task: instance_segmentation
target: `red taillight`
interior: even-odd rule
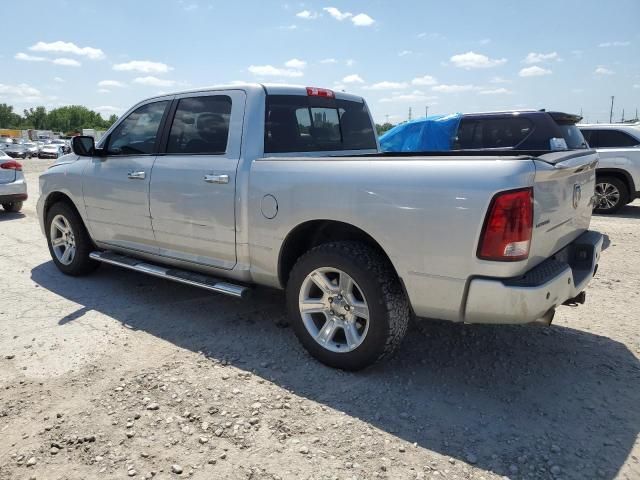
[[[499,261],[517,261],[527,259],[529,255],[533,225],[533,188],[527,188],[499,193],[493,199],[486,218],[477,252],[478,258],[486,260]]]
[[[335,95],[333,91],[328,89],[319,88],[313,87],[306,87],[308,97],[309,96],[313,96],[331,98],[335,98]]]
[[[20,171],[22,170],[22,166],[19,162],[12,160],[0,164],[0,168],[5,169]]]

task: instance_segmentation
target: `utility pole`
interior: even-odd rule
[[[425,117],[428,117],[428,112],[429,106],[427,106],[429,105],[425,106]]]
[[[624,123],[624,109],[623,107],[621,119],[621,123]]]
[[[387,114],[385,115],[386,123],[389,123],[389,114]]]
[[[613,114],[614,98],[616,97],[612,96],[611,97],[611,105],[610,114],[609,123],[613,123]]]
[[[412,119],[412,109],[413,108],[409,107],[408,117],[408,121],[411,121]]]

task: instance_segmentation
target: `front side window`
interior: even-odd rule
[[[114,130],[110,135],[107,146],[107,155],[129,155],[150,154],[154,152],[154,149],[159,127],[166,108],[169,103],[168,101],[162,101],[144,105],[140,107],[126,117]]]
[[[266,153],[273,153],[377,149],[375,133],[366,105],[362,102],[292,95],[268,95],[266,107],[265,143],[264,148]]]
[[[214,96],[204,96],[180,99],[172,124],[167,147],[167,154],[222,154],[226,152],[232,103],[231,98],[225,95],[218,95]]]

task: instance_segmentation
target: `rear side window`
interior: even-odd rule
[[[465,118],[461,121],[457,136],[454,141],[454,149],[473,149],[496,148],[512,148],[516,147],[526,139],[531,133],[533,129],[532,122],[525,118],[511,117],[509,118]]]
[[[376,138],[368,111],[364,103],[352,101],[293,95],[267,95],[264,148],[265,153],[274,153],[376,149]]]
[[[587,130],[583,131],[588,135],[588,141],[591,147],[596,148],[610,148],[631,147],[640,145],[640,141],[627,133],[617,130]]]
[[[226,152],[232,103],[230,96],[224,95],[204,96],[180,99],[171,127],[167,149],[167,153],[174,154],[221,154]]]

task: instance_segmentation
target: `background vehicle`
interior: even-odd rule
[[[597,158],[594,150],[583,149],[534,156],[511,152],[453,152],[433,154],[378,154],[374,125],[363,98],[326,89],[252,84],[213,88],[156,97],[140,102],[120,118],[97,145],[91,136],[74,137],[74,153],[41,175],[38,213],[55,265],[67,275],[87,274],[104,262],[234,296],[245,296],[251,283],[286,289],[288,310],[294,331],[307,350],[325,364],[346,369],[359,369],[391,353],[403,339],[411,315],[474,323],[527,323],[539,320],[549,323],[557,306],[567,302],[584,302],[584,289],[595,271],[603,236],[588,231]]]
[[[559,112],[540,110],[521,110],[515,111],[460,114],[448,116],[438,116],[420,119],[399,125],[382,135],[380,139],[381,150],[389,152],[434,151],[491,149],[537,151],[554,151],[567,149],[584,149],[589,147],[575,124],[581,120],[580,116]]]
[[[590,146],[596,149],[600,158],[598,167],[595,191],[598,199],[595,211],[599,213],[615,213],[624,205],[631,202],[640,196],[640,124],[581,124],[579,127]]]
[[[0,151],[0,204],[6,212],[18,212],[22,207],[23,203],[27,198],[27,188],[25,179],[22,170],[22,165],[2,151]]]
[[[71,149],[69,144],[66,140],[60,139],[54,139],[49,143],[52,145],[60,146],[65,154],[71,152]]]
[[[24,148],[26,149],[27,156],[30,158],[34,157],[38,157],[37,156],[39,152],[39,148],[37,144],[33,142],[28,142],[24,144]]]
[[[5,149],[9,146],[13,144],[13,140],[11,138],[1,137],[0,138],[0,150],[4,150]]]
[[[27,151],[23,144],[14,143],[7,146],[4,150],[6,154],[13,158],[17,158],[26,159],[27,155]]]
[[[62,145],[56,144],[45,144],[40,150],[38,154],[38,158],[44,159],[45,158],[54,158],[54,159],[58,158],[64,154]]]

